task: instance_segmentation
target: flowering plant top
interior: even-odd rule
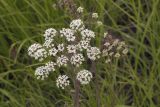
[[[51,72],[55,71],[55,69],[63,66],[64,67],[73,66],[77,68],[80,68],[78,73],[76,77],[78,81],[82,84],[88,84],[91,80],[93,76],[91,72],[89,70],[83,69],[82,70],[80,66],[84,63],[83,62],[88,60],[88,59],[93,61],[97,60],[102,57],[106,59],[106,63],[110,62],[113,57],[117,58],[121,56],[121,54],[127,54],[128,50],[124,42],[118,40],[106,42],[104,45],[104,49],[100,49],[99,47],[93,46],[91,45],[91,41],[95,39],[96,35],[97,36],[95,32],[87,28],[86,27],[84,23],[81,19],[76,19],[72,20],[69,26],[69,28],[63,28],[59,30],[57,30],[53,28],[48,28],[44,33],[44,40],[45,40],[43,44],[37,43],[32,44],[28,49],[28,55],[36,60],[41,61],[39,62],[45,61],[48,59],[52,59],[49,61],[44,65],[37,68],[36,68],[35,72],[35,76],[39,79],[43,80],[48,77]],[[70,84],[69,77],[66,75],[61,75],[57,78],[56,83],[57,87],[58,87],[63,89]],[[91,18],[98,18],[98,13],[93,13]],[[76,12],[83,12],[83,7],[79,7]],[[105,36],[109,34],[104,33],[104,37]],[[103,23],[100,21],[96,21],[100,24],[100,22]]]

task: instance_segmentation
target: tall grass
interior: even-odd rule
[[[99,12],[101,20],[103,20],[106,28],[108,28],[103,30],[108,30],[119,37],[124,39],[129,45],[129,54],[127,57],[120,60],[111,65],[107,64],[97,63],[97,72],[99,75],[100,85],[99,89],[101,104],[102,107],[160,107],[160,34],[160,0],[75,0],[73,1],[87,10],[84,11],[95,12]],[[64,90],[58,89],[55,85],[55,79],[59,71],[57,71],[51,75],[47,80],[43,81],[36,80],[34,76],[34,67],[38,65],[34,64],[34,60],[31,60],[27,54],[27,48],[33,41],[42,42],[42,35],[44,30],[49,27],[60,28],[66,26],[71,17],[66,10],[60,9],[54,6],[53,4],[60,3],[64,0],[57,1],[53,0],[0,0],[0,107],[73,107],[73,92],[72,87]],[[81,86],[80,103],[81,107],[97,107],[96,100],[94,81],[89,85],[85,86]]]

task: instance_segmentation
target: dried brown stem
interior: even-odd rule
[[[75,80],[75,89],[74,102],[74,107],[80,107],[79,100],[80,86],[80,84],[78,80],[76,78]]]
[[[95,83],[94,81],[95,85],[96,97],[96,99],[97,107],[101,107],[100,95],[99,86],[98,79],[98,75],[96,71],[96,62],[92,61],[91,68],[91,72],[95,75],[94,79]]]

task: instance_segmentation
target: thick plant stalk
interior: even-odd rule
[[[95,82],[95,87],[96,99],[97,107],[101,107],[100,97],[100,93],[98,79],[98,75],[96,71],[96,63],[93,61],[92,60],[91,71],[95,76],[94,81],[95,81],[94,84]]]
[[[80,84],[78,80],[76,78],[75,80],[75,89],[74,102],[74,107],[80,107],[79,98],[80,88]]]
[[[100,93],[98,81],[97,74],[95,74],[95,82],[96,86],[95,84],[96,88],[95,86],[96,91],[96,95],[97,107],[101,107],[100,104]]]
[[[67,9],[71,16],[75,18],[78,17],[78,16],[75,11],[76,11],[77,7],[75,3],[74,4],[74,0],[60,0],[59,2],[59,6]],[[80,92],[80,83],[75,77],[75,82],[74,86],[75,86],[74,101],[74,107],[80,107],[79,98],[80,100],[79,96]]]

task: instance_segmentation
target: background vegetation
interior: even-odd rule
[[[104,22],[106,28],[111,32],[115,32],[115,34],[124,39],[129,45],[129,54],[127,57],[112,65],[107,65],[100,64],[98,65],[99,69],[97,72],[99,75],[100,83],[100,98],[102,107],[160,107],[160,34],[160,0],[73,0],[77,5],[85,8],[85,11],[92,12],[98,12],[102,21]],[[75,91],[70,89],[62,90],[58,89],[55,84],[55,79],[56,75],[54,72],[46,81],[40,81],[35,78],[34,75],[35,62],[27,54],[27,47],[35,41],[42,42],[42,35],[44,30],[49,27],[60,28],[66,26],[71,18],[65,6],[63,8],[63,0],[0,0],[0,107],[73,107],[72,93]],[[96,101],[94,81],[89,85],[81,87],[81,107],[96,107]],[[103,65],[104,69],[100,68]],[[57,75],[58,71],[56,71]]]

